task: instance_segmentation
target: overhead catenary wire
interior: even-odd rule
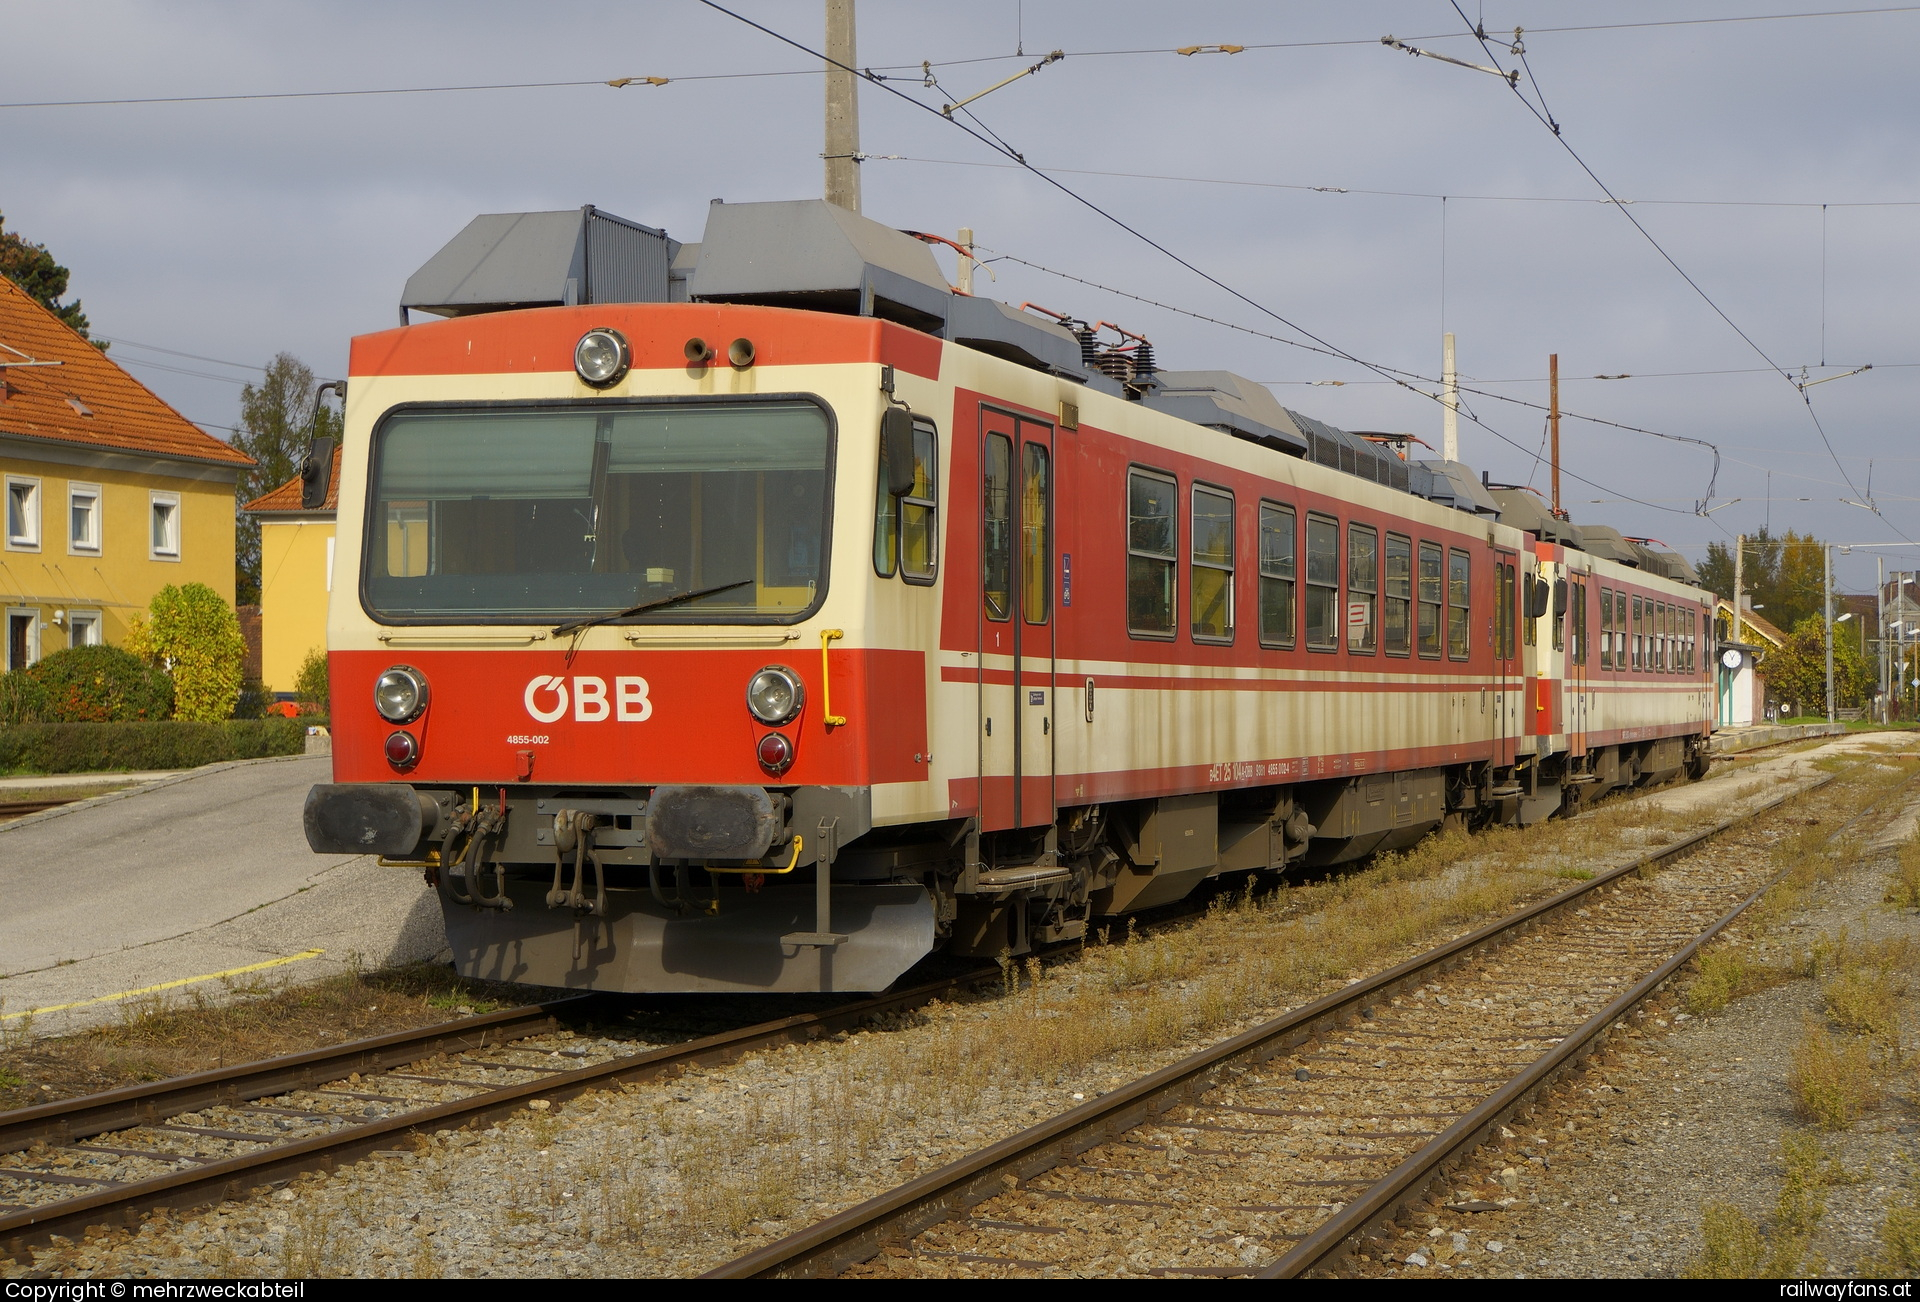
[[[1537,107],[1515,83],[1509,83],[1511,90],[1532,115],[1551,131],[1556,141],[1663,259],[1720,319],[1765,362],[1796,388],[1815,428],[1832,459],[1856,497],[1865,497],[1854,483],[1831,441],[1804,385],[1794,380],[1790,372],[1780,366],[1702,287],[1627,208],[1566,138],[1560,126],[1545,109],[1544,101]],[[1485,31],[1468,19],[1457,0],[1448,1],[1496,68],[1501,66]],[[1903,540],[1913,541],[1869,502],[1866,506]]]
[[[1318,345],[1317,349],[1398,382],[1407,390],[1439,403],[1438,394],[1428,393],[1392,374],[1391,369],[1372,363],[1334,345],[1189,261],[1163,244],[1048,174],[1027,164],[1017,151],[882,80],[878,87],[897,98],[954,126],[980,143],[1020,164],[1023,168],[1064,195],[1228,295]],[[856,71],[805,44],[725,7],[716,0],[699,0],[707,6],[819,60],[850,71]],[[1525,447],[1466,410],[1469,421],[1524,453]],[[1570,477],[1600,490],[1625,497],[1632,496],[1569,472]],[[1675,510],[1645,501],[1650,510]],[[1298,344],[1275,336],[1280,342]]]
[[[1831,201],[1663,198],[1615,200],[1573,196],[1460,194],[1268,181],[1240,178],[1208,177],[1033,165],[1042,171],[1059,174],[1296,191],[1338,195],[1456,201],[1597,205],[1736,207],[1821,209],[1838,208],[1920,207],[1920,199]],[[862,154],[863,160],[886,161],[1005,170],[1020,170],[1020,164],[936,158],[896,154]]]
[[[209,103],[465,93],[639,85],[665,86],[671,83],[822,75],[819,68],[740,72],[417,86],[45,100],[0,103],[0,110]],[[1920,12],[1920,5],[1593,24],[1579,24],[1534,28],[1533,32],[1561,34],[1674,27],[1873,16]],[[1377,36],[1303,41],[1250,42],[1172,47],[1145,47],[1064,52],[1079,59],[1128,57],[1367,46],[1378,44]],[[990,55],[931,62],[932,67],[954,67],[1027,58],[1024,52]],[[924,65],[877,65],[861,71],[875,81],[891,80],[887,73],[909,74]],[[1457,39],[1458,32],[1442,32],[1408,37],[1412,40]]]

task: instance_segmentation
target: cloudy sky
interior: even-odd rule
[[[865,212],[900,227],[949,232],[969,225],[988,249],[1238,326],[1305,342],[1262,308],[1353,357],[1427,378],[1438,375],[1442,329],[1455,332],[1466,385],[1543,405],[1548,354],[1559,353],[1568,411],[1718,444],[1723,462],[1704,518],[1712,456],[1702,449],[1574,419],[1562,431],[1570,510],[1700,555],[1707,542],[1769,523],[1854,543],[1920,539],[1920,97],[1912,92],[1920,10],[1746,22],[1675,22],[1797,12],[1795,0],[1616,0],[1609,4],[1460,0],[1509,67],[1514,27],[1525,28],[1526,96],[1562,126],[1559,141],[1497,77],[1383,48],[1382,35],[1479,63],[1487,58],[1448,1],[1164,5],[1093,0],[859,0],[859,61],[925,104],[967,96],[1057,48],[1067,58],[978,102],[978,119],[1072,193],[1019,170],[959,129],[873,85],[862,89],[862,141],[864,164]],[[4,11],[11,59],[0,97],[0,207],[10,228],[51,246],[114,355],[195,421],[231,424],[245,367],[290,350],[326,376],[342,373],[350,336],[392,325],[403,280],[476,213],[598,206],[697,240],[707,203],[818,196],[822,81],[803,54],[694,0],[630,3],[50,3],[10,0]],[[1357,364],[1194,319],[1003,260],[980,290],[1141,329],[1170,368],[1228,368],[1273,384],[1285,404],[1350,428],[1410,431],[1438,444],[1439,408]],[[1501,480],[1546,486],[1539,410],[1470,394],[1462,457]],[[740,0],[729,7],[818,48],[820,0]],[[1116,216],[1252,301],[1234,298],[1074,198]],[[1781,368],[1819,380],[1870,362],[1874,370],[1807,390],[1826,438]],[[288,94],[560,82],[574,86],[329,96]],[[1844,581],[1870,586],[1873,552],[1841,559]],[[1919,547],[1886,550],[1888,565],[1920,567]],[[1172,52],[1200,44],[1246,46],[1239,54]],[[600,83],[645,75],[672,78],[664,87]],[[216,96],[214,101],[28,105]],[[1628,206],[1609,205],[1580,159]]]

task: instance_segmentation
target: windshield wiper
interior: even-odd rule
[[[552,636],[556,637],[611,621],[628,617],[652,610],[728,591],[753,583],[754,579],[748,578],[718,586],[682,592],[642,603],[627,609],[579,619],[564,623],[552,629]]]

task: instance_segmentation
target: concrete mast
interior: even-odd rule
[[[860,212],[859,133],[857,94],[855,22],[855,0],[826,0],[825,139],[825,201],[855,212]]]

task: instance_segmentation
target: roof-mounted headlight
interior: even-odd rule
[[[374,701],[377,712],[385,719],[394,723],[409,723],[423,712],[428,702],[429,688],[424,676],[412,667],[403,665],[391,668],[382,674],[375,684]]]
[[[574,357],[576,372],[586,384],[598,388],[611,386],[623,378],[631,367],[631,353],[628,343],[618,331],[608,328],[596,328],[583,335],[576,346]]]
[[[752,715],[763,724],[778,726],[790,722],[799,712],[804,702],[804,687],[793,671],[783,666],[769,666],[757,672],[750,681],[747,692],[747,702]]]

